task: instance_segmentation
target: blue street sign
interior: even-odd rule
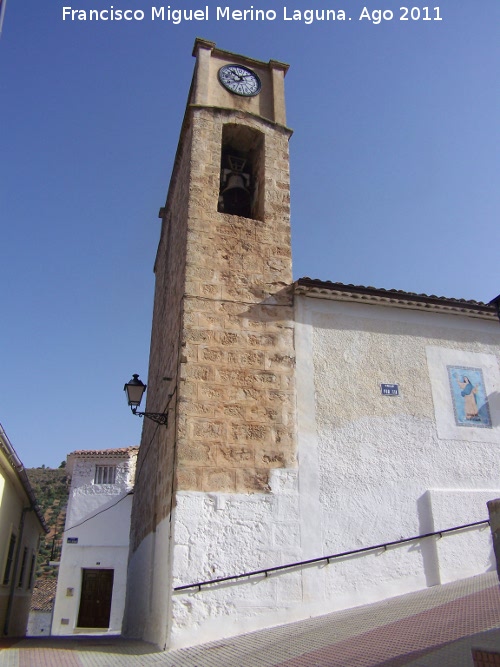
[[[381,391],[382,395],[391,396],[398,396],[399,394],[399,385],[397,384],[381,384]]]

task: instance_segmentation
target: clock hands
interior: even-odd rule
[[[231,92],[244,96],[253,96],[260,93],[261,85],[260,81],[255,73],[242,66],[236,65],[225,65],[219,71],[219,82],[223,85]]]
[[[246,74],[242,75],[241,75],[236,72],[237,71],[231,70],[231,72],[233,75],[233,77],[237,77],[240,82],[249,75]]]
[[[242,77],[232,70],[228,70],[225,74],[224,77],[236,82],[240,82],[241,81],[243,77]]]

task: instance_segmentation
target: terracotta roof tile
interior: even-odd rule
[[[57,581],[56,579],[46,579],[42,578],[36,580],[33,592],[30,608],[31,611],[45,611],[50,612],[52,609],[56,593]]]
[[[293,284],[297,294],[311,293],[328,298],[344,297],[351,294],[351,300],[361,300],[374,302],[379,301],[391,305],[402,305],[406,307],[410,307],[453,311],[476,316],[490,318],[494,317],[496,310],[493,302],[488,303],[472,300],[467,300],[434,295],[419,294],[402,290],[378,288],[371,286],[362,286],[302,277]]]
[[[131,455],[139,451],[139,446],[132,446],[130,447],[109,449],[95,450],[77,450],[72,452],[67,456],[100,457],[117,457],[125,455]]]
[[[394,289],[378,288],[371,286],[365,286],[350,284],[345,284],[340,282],[326,281],[318,279],[313,279],[309,277],[298,278],[297,284],[311,286],[322,286],[328,289],[352,289],[353,291],[364,290],[372,292],[379,292],[389,294],[395,294],[408,297],[409,296],[447,301],[477,305],[489,305],[483,302],[472,300],[467,300],[435,295],[429,295],[422,293],[409,292],[402,290]]]

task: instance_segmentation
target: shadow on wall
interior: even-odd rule
[[[421,541],[421,549],[422,559],[426,583],[428,587],[440,584],[441,582],[439,570],[439,564],[436,538],[428,538]],[[419,534],[425,534],[435,531],[434,518],[433,519],[430,491],[427,491],[417,499],[417,510],[419,522]]]
[[[447,539],[437,536],[423,539],[419,542],[421,550],[422,560],[427,587],[442,584],[440,569],[437,539]],[[420,534],[424,534],[436,531],[442,529],[453,528],[453,525],[435,527],[432,509],[431,495],[431,491],[426,491],[417,501],[417,510],[419,521],[419,530]],[[488,564],[485,568],[484,572],[496,570],[496,560],[492,542],[487,559]],[[477,527],[471,527],[462,529],[455,534],[460,534],[464,532],[477,530]]]
[[[240,317],[261,321],[263,316],[263,309],[265,309],[266,319],[270,321],[279,321],[283,319],[283,315],[280,309],[282,307],[293,307],[293,287],[290,285],[286,285],[277,291],[265,290],[265,286],[257,288],[251,288],[251,292],[258,298],[263,299],[255,304],[248,304],[248,307],[239,314]],[[275,284],[269,287],[275,288]]]
[[[487,397],[487,399],[490,410],[489,410],[492,422],[493,428],[500,427],[500,392],[495,391],[490,393]]]

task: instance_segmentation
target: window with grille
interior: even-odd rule
[[[96,466],[94,484],[114,484],[116,476],[116,466]]]

